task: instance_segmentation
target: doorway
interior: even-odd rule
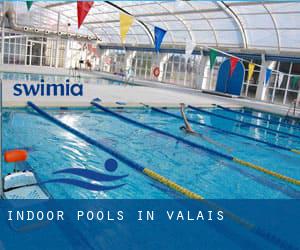
[[[28,40],[27,45],[27,57],[26,64],[29,65],[41,66],[42,50],[42,43],[38,41],[36,41]]]

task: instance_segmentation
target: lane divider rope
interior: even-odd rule
[[[211,115],[214,116],[228,120],[229,120],[250,126],[262,129],[286,136],[298,138],[300,139],[300,136],[285,132],[276,130],[274,129],[268,128],[264,126],[259,125],[247,122],[242,121],[225,116],[208,111],[189,105],[187,106],[192,109],[211,116]]]
[[[275,125],[275,124],[286,127],[300,129],[300,126],[295,125],[291,124],[276,122],[278,121],[273,121],[269,119],[261,117],[246,113],[235,110],[233,110],[229,108],[219,105],[214,105],[217,107],[232,113],[238,114],[243,116],[247,116],[248,117],[257,119],[269,122]]]
[[[296,122],[298,125],[300,121],[300,118],[298,117],[286,115],[284,116],[274,113],[263,110],[261,110],[251,107],[253,108],[244,107],[244,109],[252,112],[253,111],[258,112],[262,112],[268,115],[274,119],[275,118],[282,119],[282,121],[281,122],[285,124],[289,125],[288,120],[292,122]],[[273,119],[271,118],[270,118],[271,120]]]
[[[189,198],[199,200],[210,206],[221,210],[231,219],[235,222],[244,227],[248,230],[252,232],[275,245],[286,248],[287,247],[290,249],[295,249],[295,247],[288,242],[272,234],[265,231],[261,228],[251,223],[250,223],[234,214],[229,211],[223,209],[214,203],[206,200],[205,201],[204,197],[189,190],[168,179],[153,171],[149,169],[144,167],[128,158],[120,153],[91,138],[77,130],[62,122],[57,119],[41,109],[38,106],[31,102],[26,103],[43,117],[53,123],[71,133],[90,144],[95,146],[108,153],[127,165],[137,171],[153,179],[175,191],[179,192]]]
[[[291,149],[291,151],[297,154],[300,154],[300,150],[295,149]]]
[[[225,158],[232,161],[232,157],[223,153],[214,150],[204,146],[185,139],[181,137],[174,135],[159,129],[153,127],[143,123],[139,122],[127,117],[117,113],[97,103],[93,102],[90,103],[97,108],[118,118],[128,123],[135,125],[135,126],[150,130],[156,132],[165,136],[170,137],[185,144],[211,153],[212,154]]]
[[[38,106],[31,102],[28,102],[28,105],[43,117],[76,136],[90,144],[95,146],[116,158],[130,167],[139,172],[144,174],[152,179],[156,180],[174,190],[190,198],[204,199],[203,197],[183,187],[168,179],[149,169],[144,167],[138,163],[130,159],[126,156],[100,142],[93,139],[79,131],[62,122],[41,109]]]
[[[296,149],[293,149],[278,145],[258,139],[248,136],[225,130],[214,126],[208,125],[204,123],[199,122],[191,119],[188,119],[189,122],[195,124],[200,125],[204,127],[207,127],[214,130],[219,131],[222,133],[228,134],[236,136],[250,140],[268,145],[268,146],[284,150],[292,152],[298,154],[300,154],[300,151]],[[174,114],[158,108],[149,106],[144,104],[146,106],[150,108],[154,111],[177,118],[181,120],[182,120],[182,117],[179,115]]]
[[[183,138],[164,131],[148,125],[134,120],[132,119],[115,112],[99,104],[94,102],[90,103],[97,108],[118,118],[126,122],[142,128],[150,130],[166,136],[174,139],[192,147],[197,148],[201,150],[203,150],[211,154],[216,155],[235,162],[238,163],[243,166],[247,166],[248,167],[277,178],[296,185],[300,185],[300,181],[296,179],[291,178],[275,172],[268,170],[264,168],[248,162],[223,153],[221,153],[217,151],[196,143],[190,141]]]
[[[269,175],[273,176],[277,178],[285,181],[296,185],[300,185],[300,180],[295,179],[278,173],[264,168],[254,164],[242,160],[234,157],[233,160],[233,161],[245,166],[252,168],[265,173]]]
[[[189,198],[194,199],[202,200],[205,199],[201,196],[187,189],[168,179],[149,169],[148,168],[144,168],[143,171],[143,173],[155,180],[163,184],[171,189],[176,190],[177,192],[182,194]]]

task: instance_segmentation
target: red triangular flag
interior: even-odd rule
[[[95,1],[77,1],[77,9],[78,25],[78,29],[79,29],[85,18],[92,6],[94,2]]]
[[[230,60],[230,75],[231,77],[233,73],[239,60],[239,59],[235,57],[231,57]]]

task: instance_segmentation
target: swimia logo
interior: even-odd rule
[[[25,84],[16,83],[13,87],[14,92],[13,93],[14,96],[23,96],[21,95],[30,96],[83,96],[83,86],[84,85],[75,83],[76,84],[70,84],[69,80],[67,79],[65,83],[66,84],[45,83],[43,79],[41,79],[40,83],[36,84],[37,83],[29,84]]]

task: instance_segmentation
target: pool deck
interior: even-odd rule
[[[177,107],[181,102],[197,106],[208,107],[214,104],[223,105],[227,107],[241,107],[238,105],[226,100],[216,100],[213,96],[202,94],[198,92],[195,94],[174,89],[170,89],[146,86],[138,86],[123,84],[125,85],[111,85],[85,84],[84,87],[83,96],[67,96],[63,97],[59,96],[33,96],[35,97],[17,96],[13,96],[13,85],[17,82],[9,80],[3,82],[3,107],[22,107],[27,105],[27,101],[31,101],[42,107],[62,107],[66,106],[73,107],[85,107],[90,106],[90,102],[95,98],[100,98],[104,106],[120,106],[115,102],[125,102],[127,106],[142,106],[142,103],[154,106]]]
[[[246,107],[257,109],[262,111],[276,113],[282,115],[287,115],[288,107],[280,105],[272,104],[259,101],[240,98],[232,98],[203,93],[199,90],[158,82],[143,80],[138,80],[132,83],[139,85],[130,85],[126,84],[116,85],[84,84],[83,96],[67,96],[63,97],[55,96],[39,96],[29,97],[19,96],[17,97],[13,95],[13,85],[17,82],[12,80],[3,80],[3,107],[23,107],[27,106],[27,101],[31,101],[42,107],[89,107],[91,101],[95,98],[100,98],[103,105],[111,107],[121,106],[115,102],[124,102],[129,107],[138,107],[144,104],[159,107],[178,107],[179,103],[184,103],[200,107],[210,107],[215,104],[221,105],[227,107],[233,108]],[[108,74],[95,72],[93,75],[98,78],[103,77],[122,81],[121,77]],[[296,109],[296,117],[300,117],[300,110]],[[293,116],[291,110],[289,116]],[[27,82],[32,84],[34,82]]]

